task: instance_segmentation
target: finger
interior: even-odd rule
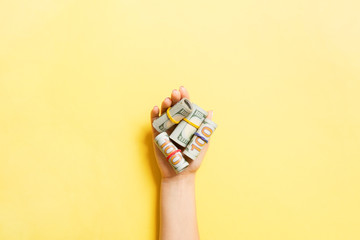
[[[170,98],[166,97],[168,98],[165,98],[161,105],[161,114],[162,114],[170,107],[171,107],[172,102]]]
[[[172,91],[171,97],[172,103],[172,105],[175,105],[179,100],[180,102],[181,96],[181,95],[180,91],[179,91],[175,89]]]
[[[209,110],[211,111],[208,111],[207,119],[208,119],[212,120],[213,114],[213,110]]]
[[[158,106],[154,106],[152,110],[151,111],[150,115],[151,125],[152,125],[153,121],[159,117],[159,110]],[[153,136],[156,136],[158,133],[154,127],[152,126]]]
[[[159,117],[159,110],[158,106],[154,106],[152,110],[151,111],[150,117],[151,121],[151,123],[156,119]]]
[[[189,93],[188,93],[187,89],[183,86],[182,85],[179,89],[179,90],[181,94],[181,99],[184,98],[190,99]]]

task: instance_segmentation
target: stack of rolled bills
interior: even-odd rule
[[[215,131],[217,124],[207,118],[208,113],[204,110],[195,104],[190,102],[188,99],[184,98],[168,110],[153,122],[153,127],[160,133],[155,138],[155,142],[157,146],[165,156],[170,164],[172,166],[176,173],[180,173],[190,165],[184,158],[183,154],[192,160],[196,160],[204,146],[207,144],[213,132]],[[171,140],[184,149],[182,155],[181,151]],[[170,137],[167,133],[171,132]]]

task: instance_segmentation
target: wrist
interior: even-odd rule
[[[161,184],[172,185],[191,185],[195,183],[195,173],[185,173],[183,174],[181,173],[173,177],[162,177],[161,182]]]

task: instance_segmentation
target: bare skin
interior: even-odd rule
[[[193,240],[199,239],[196,211],[195,190],[195,179],[196,173],[199,168],[208,148],[208,144],[205,145],[197,159],[193,161],[185,156],[185,159],[191,164],[183,172],[176,174],[164,156],[154,143],[154,152],[162,177],[161,181],[160,202],[160,240],[176,240],[180,239]],[[161,114],[165,112],[167,108],[171,107],[183,98],[191,99],[188,92],[185,87],[180,87],[179,90],[175,89],[172,92],[170,97],[165,98],[161,105],[161,110],[156,105],[151,111],[151,127],[153,121],[158,118]],[[159,134],[152,126],[153,138]],[[212,119],[212,111],[209,111],[208,118]],[[175,126],[170,129],[166,132],[171,133],[175,127]]]

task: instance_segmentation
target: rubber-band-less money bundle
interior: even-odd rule
[[[208,113],[204,110],[195,104],[190,102],[188,99],[184,98],[171,108],[170,108],[157,119],[153,121],[153,127],[160,133],[155,138],[155,142],[157,146],[165,156],[177,174],[181,172],[189,166],[189,164],[184,158],[180,150],[172,142],[172,140],[179,145],[185,147],[183,154],[187,156],[192,160],[196,160],[201,150],[209,141],[210,137],[217,127],[217,124],[206,118]],[[168,129],[177,124],[170,136],[166,133]]]

